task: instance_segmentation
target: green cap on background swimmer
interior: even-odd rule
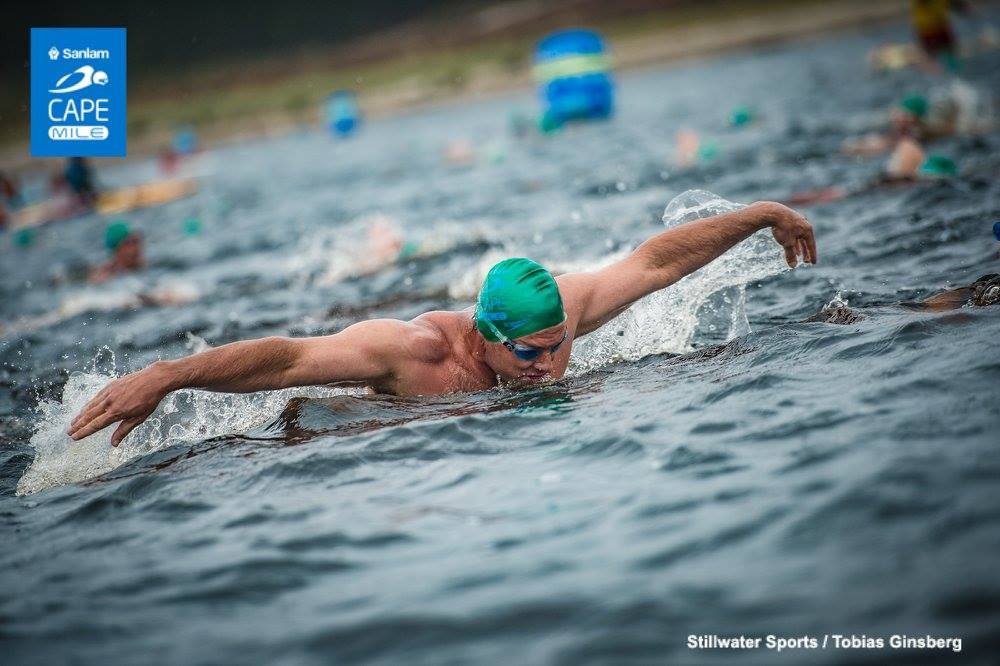
[[[929,155],[920,168],[921,175],[944,177],[957,175],[958,171],[955,161],[947,157],[939,155]]]
[[[105,234],[105,245],[108,250],[113,251],[127,238],[130,232],[128,225],[122,221],[117,221],[108,225]]]
[[[481,288],[475,312],[476,326],[485,339],[491,342],[502,341],[491,328],[494,327],[510,340],[529,335],[558,324],[565,320],[565,313],[557,284],[552,275],[538,263],[525,258],[510,258],[495,264],[488,273]]]
[[[911,114],[920,120],[925,117],[929,110],[929,103],[926,97],[919,95],[911,95],[902,99],[898,104],[899,108]]]

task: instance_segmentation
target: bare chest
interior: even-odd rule
[[[438,363],[415,363],[403,369],[385,389],[392,394],[403,396],[436,395],[459,392],[470,392],[486,390],[497,386],[497,379],[495,375],[482,372],[476,372],[451,358]]]

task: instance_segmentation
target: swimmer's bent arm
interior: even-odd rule
[[[393,320],[373,320],[356,324],[334,335],[302,339],[275,337],[232,343],[178,360],[156,362],[144,369],[112,381],[90,401],[72,421],[68,433],[76,441],[117,422],[121,423],[112,436],[112,445],[116,446],[130,431],[149,417],[162,399],[172,391],[188,388],[241,393],[309,385],[378,383],[392,375],[394,359],[398,358],[395,349],[407,337],[403,329],[413,325]]]
[[[818,258],[812,227],[803,216],[780,204],[772,202],[758,202],[740,210],[694,221],[672,228],[649,239],[623,260],[595,272],[567,274],[559,278],[560,287],[570,292],[570,297],[581,304],[582,312],[576,335],[580,336],[595,330],[619,314],[638,299],[668,286],[709,263],[758,230],[770,227],[777,242],[783,246],[788,264],[793,268],[797,263],[797,255],[814,264]]]

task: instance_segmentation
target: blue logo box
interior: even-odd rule
[[[30,65],[30,100],[31,156],[36,157],[125,157],[127,148],[126,125],[126,28],[31,28]]]

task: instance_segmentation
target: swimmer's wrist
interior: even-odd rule
[[[771,201],[759,201],[750,205],[749,209],[755,214],[755,218],[758,223],[757,230],[776,226],[787,213],[789,209],[782,204]]]
[[[147,367],[145,372],[149,375],[150,379],[160,386],[164,393],[168,393],[185,387],[181,372],[179,372],[177,361],[167,361],[161,360],[153,363]]]

